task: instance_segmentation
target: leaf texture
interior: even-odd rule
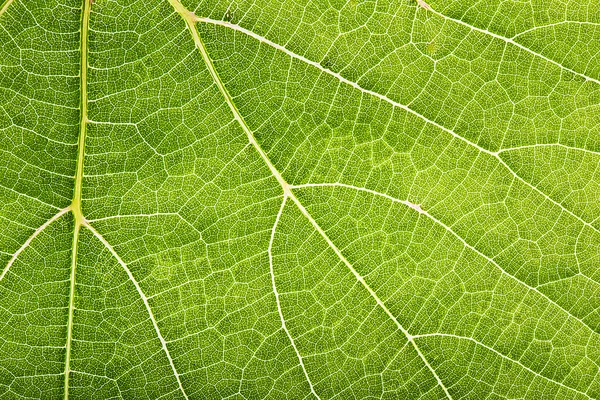
[[[296,0],[130,0],[5,0],[0,7],[0,348],[0,398],[279,399],[600,399],[600,8],[595,1]]]

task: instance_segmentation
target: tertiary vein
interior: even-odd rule
[[[552,198],[516,173],[500,156],[501,151],[494,152],[484,148],[461,135],[418,112],[406,105],[393,100],[386,96],[377,92],[364,88],[357,83],[345,78],[339,73],[333,71],[325,67],[320,64],[294,52],[266,38],[236,24],[225,21],[221,21],[202,17],[197,17],[192,13],[184,9],[184,13],[189,21],[188,26],[193,26],[195,22],[203,22],[226,27],[238,31],[278,50],[283,52],[289,56],[312,66],[327,74],[331,75],[343,83],[351,86],[363,93],[376,97],[390,104],[395,107],[400,108],[414,115],[428,123],[446,132],[476,149],[493,157],[516,179],[532,189],[541,195],[546,199],[559,207],[564,211],[592,229],[598,233],[600,233],[599,229]],[[169,0],[173,3],[177,3],[177,0]],[[222,83],[218,83],[221,90]],[[230,102],[231,97],[227,94]],[[191,35],[199,36],[197,33]]]
[[[137,292],[142,300],[151,321],[156,334],[161,343],[162,348],[168,360],[173,373],[178,383],[179,389],[187,400],[188,397],[181,382],[180,377],[169,351],[165,340],[161,333],[156,319],[154,316],[147,297],[125,262],[120,257],[115,250],[105,238],[90,224],[86,220],[82,225],[89,229],[100,242],[102,242],[112,255],[122,267],[135,287]]]
[[[598,334],[589,325],[540,291],[535,287],[529,285],[515,276],[509,273],[496,262],[493,258],[488,256],[469,243],[449,226],[423,209],[420,205],[414,204],[406,200],[397,199],[390,195],[366,188],[335,182],[337,183],[319,183],[295,185],[291,186],[292,189],[299,189],[313,187],[322,187],[345,188],[365,192],[377,196],[382,197],[395,203],[399,203],[407,206],[422,214],[444,229],[449,233],[456,238],[465,246],[492,264],[499,269],[501,273],[521,284],[528,290],[535,292],[579,322],[580,323],[590,329],[593,334]]]
[[[301,355],[286,325],[285,319],[282,310],[278,291],[276,285],[273,263],[273,258],[272,249],[275,237],[276,230],[287,201],[287,196],[283,195],[283,200],[275,220],[272,230],[268,248],[269,266],[272,284],[272,288],[275,296],[278,313],[281,321],[282,327],[290,341],[299,361],[299,363],[309,385],[311,391],[319,400],[320,398],[315,391],[311,380],[306,369]]]
[[[412,345],[425,365],[435,378],[438,384],[443,390],[447,397],[451,400],[453,400],[447,389],[436,372],[429,363],[411,336],[381,300],[365,280],[354,268],[305,208],[293,193],[290,186],[284,179],[256,140],[252,132],[239,112],[218,74],[208,53],[201,39],[195,26],[198,19],[195,15],[184,8],[178,0],[169,0],[169,1],[185,22],[191,34],[197,48],[200,52],[210,74],[219,89],[231,111],[243,130],[247,135],[249,140],[271,171],[274,177],[280,184],[283,190],[284,197],[291,199],[317,232],[321,235],[328,245],[348,268],[381,308],[396,325],[399,330],[405,335],[407,339]]]
[[[543,379],[556,384],[564,388],[575,392],[583,395],[588,398],[592,399],[587,393],[580,391],[564,384],[560,382],[552,380],[548,377],[544,376],[528,367],[523,364],[518,360],[513,359],[507,356],[495,349],[470,337],[444,333],[431,333],[427,334],[423,334],[415,335],[413,339],[417,340],[421,338],[432,337],[446,337],[453,338],[459,340],[466,340],[471,342],[488,350],[506,360],[510,362],[514,363],[518,365],[525,370]]]

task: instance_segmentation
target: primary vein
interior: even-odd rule
[[[69,312],[67,326],[66,348],[64,377],[64,398],[67,400],[69,396],[69,388],[70,368],[71,348],[73,329],[73,321],[75,305],[75,286],[77,259],[77,253],[80,229],[85,220],[82,213],[81,202],[85,147],[85,140],[87,124],[87,71],[88,35],[91,4],[91,0],[83,0],[82,10],[80,62],[80,86],[81,106],[80,129],[78,141],[78,147],[77,166],[75,180],[73,200],[70,207],[75,219],[72,249],[72,258],[70,280],[69,307]]]

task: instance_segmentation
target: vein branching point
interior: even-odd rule
[[[259,0],[250,3],[209,0],[80,0],[74,5],[66,1],[0,0],[0,258],[5,262],[0,281],[0,397],[81,398],[358,398],[496,398],[600,399],[600,330],[598,261],[600,257],[600,141],[598,42],[600,19],[589,0],[572,7],[505,0],[450,0],[373,1]]]
[[[81,56],[80,65],[80,94],[81,98],[80,107],[80,129],[78,141],[78,151],[73,200],[69,209],[73,212],[74,218],[74,229],[72,250],[72,259],[70,280],[69,303],[69,311],[67,327],[66,352],[65,360],[64,381],[64,398],[68,400],[69,394],[71,350],[73,333],[73,322],[75,306],[75,298],[77,255],[81,227],[85,224],[85,220],[83,216],[81,202],[84,167],[85,142],[88,119],[87,114],[88,100],[87,96],[88,40],[89,23],[91,4],[91,0],[83,0],[81,23],[81,45],[80,52]]]

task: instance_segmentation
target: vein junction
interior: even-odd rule
[[[292,345],[313,394],[318,397],[310,377],[303,361],[303,357],[287,327],[280,305],[273,269],[272,248],[276,230],[288,199],[293,203],[336,255],[352,273],[356,279],[397,327],[406,337],[445,393],[451,399],[450,393],[418,347],[416,341],[421,338],[438,334],[412,335],[401,324],[360,274],[336,246],[296,196],[294,191],[305,187],[316,186],[351,186],[342,184],[311,184],[290,186],[285,180],[256,140],[252,131],[236,107],[232,98],[219,76],[196,28],[196,23],[201,22],[221,25],[243,32],[331,75],[365,93],[379,98],[416,115],[439,128],[466,142],[481,151],[499,159],[499,153],[514,149],[506,149],[496,152],[486,150],[440,125],[413,111],[407,106],[397,103],[382,95],[365,89],[338,74],[284,48],[237,25],[197,17],[186,9],[176,0],[169,0],[177,12],[181,15],[192,35],[196,47],[200,52],[215,83],[224,98],[235,118],[248,137],[248,143],[253,146],[280,185],[283,191],[283,200],[272,229],[268,252],[272,282],[282,326]],[[70,291],[67,348],[65,367],[65,399],[69,390],[70,358],[75,302],[75,289],[77,258],[77,249],[81,227],[89,229],[94,235],[110,252],[126,272],[142,300],[166,355],[181,392],[186,397],[180,378],[149,303],[152,296],[146,296],[127,265],[103,236],[89,224],[96,220],[88,221],[83,214],[81,204],[85,140],[88,121],[87,110],[87,34],[91,2],[84,1],[82,19],[81,84],[81,117],[74,197],[70,206],[61,210],[37,230],[15,254],[0,276],[1,281],[14,261],[22,251],[46,227],[66,213],[73,212],[75,219],[70,286]],[[453,233],[449,227],[438,221],[418,205],[364,188],[352,187],[352,188],[385,197],[392,201],[401,203],[434,220]],[[518,363],[489,346],[470,338],[444,334],[439,334],[474,341],[505,358]],[[497,265],[492,259],[480,253],[455,234],[467,246]],[[98,221],[106,219],[114,217],[98,218]],[[543,376],[536,372],[529,370],[538,376]],[[569,388],[558,381],[559,385]],[[530,369],[522,364],[525,369]]]
[[[234,117],[246,134],[249,141],[254,147],[269,168],[272,174],[282,187],[284,200],[284,204],[287,199],[291,200],[336,254],[386,313],[396,324],[416,350],[423,362],[435,377],[447,396],[451,398],[450,394],[446,387],[420,351],[413,336],[402,326],[366,282],[364,278],[357,272],[314,219],[295,195],[293,190],[306,185],[290,186],[285,180],[256,140],[253,133],[238,110],[231,96],[220,78],[195,25],[198,22],[210,23],[225,26],[243,32],[256,39],[286,53],[290,56],[311,65],[331,75],[363,92],[374,96],[416,115],[427,122],[451,134],[460,140],[495,158],[517,179],[541,194],[547,199],[591,228],[597,230],[587,221],[576,215],[516,174],[499,156],[501,151],[493,152],[483,148],[434,121],[430,120],[406,106],[393,101],[378,93],[361,88],[357,83],[347,80],[340,75],[302,56],[298,55],[271,41],[239,26],[227,22],[198,17],[186,9],[176,0],[169,0],[186,24],[197,48],[200,52],[211,76],[225,99]],[[402,201],[402,203],[414,209],[421,214],[430,215],[421,209],[419,205]],[[540,292],[524,283],[519,281],[527,287],[547,298],[551,303],[556,304]],[[475,250],[460,237],[458,238],[469,248]],[[488,257],[483,256],[489,261],[498,266],[499,265]],[[499,268],[513,279],[517,278]],[[300,352],[296,349],[299,359],[301,359]],[[277,221],[273,228],[273,235],[277,225]],[[309,381],[308,372],[303,368]],[[282,323],[285,327],[285,322],[282,315]],[[484,255],[476,250],[477,254]],[[442,225],[448,230],[448,226]],[[569,315],[574,316],[566,310]],[[557,384],[564,386],[561,382]],[[579,322],[583,322],[575,317]],[[289,337],[293,344],[293,339]]]
[[[423,362],[435,378],[438,384],[443,390],[446,396],[452,400],[452,398],[448,390],[422,353],[411,335],[403,328],[395,317],[370,287],[363,277],[359,274],[343,255],[297,198],[291,189],[280,173],[272,163],[264,151],[257,142],[252,132],[237,109],[230,95],[224,86],[202,41],[195,26],[199,20],[195,15],[184,8],[178,0],[169,0],[175,9],[185,21],[192,36],[196,46],[201,53],[204,61],[215,83],[225,99],[235,118],[239,123],[241,127],[247,135],[249,141],[254,147],[264,161],[268,166],[273,175],[281,185],[284,193],[284,200],[280,211],[283,211],[287,197],[292,200],[318,233],[324,238],[327,243],[340,259],[350,270],[355,277],[370,294],[385,313],[393,320],[396,325],[404,334],[416,351]],[[289,336],[294,348],[297,348]],[[302,363],[308,381],[310,381]],[[273,230],[276,228],[277,224],[275,224]],[[310,386],[313,391],[312,382]]]
[[[45,224],[30,238],[29,242],[42,230],[52,222],[67,212],[72,212],[74,216],[74,225],[72,251],[72,259],[70,279],[69,304],[69,312],[67,326],[66,350],[64,376],[64,396],[65,400],[69,398],[71,366],[71,346],[73,339],[73,322],[75,307],[75,297],[77,258],[80,230],[84,227],[90,230],[99,241],[105,245],[123,268],[134,285],[145,307],[166,356],[183,397],[188,398],[167,346],[166,342],[161,333],[147,298],[132,273],[110,244],[104,239],[100,233],[93,228],[83,215],[82,206],[82,189],[84,172],[85,142],[88,122],[88,91],[87,87],[88,55],[88,38],[90,14],[92,5],[92,0],[83,0],[81,32],[81,57],[80,84],[81,102],[80,106],[81,114],[77,162],[73,199],[71,205],[60,212]],[[0,278],[2,278],[10,266],[10,262]]]

